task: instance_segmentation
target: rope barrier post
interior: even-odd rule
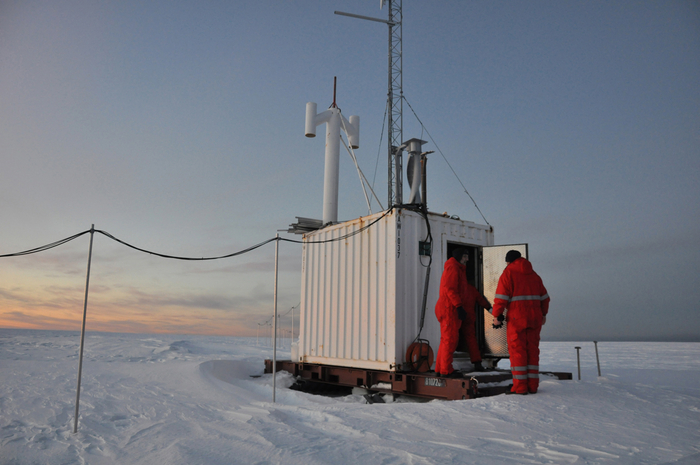
[[[581,380],[581,376],[580,357],[580,351],[581,347],[580,346],[576,346],[575,348],[577,353],[577,357],[578,375],[578,380]]]
[[[79,405],[82,369],[84,346],[84,340],[85,332],[88,297],[91,262],[94,233],[94,223],[90,230],[90,240],[88,260],[85,292],[83,317],[82,322],[81,337],[79,355],[79,362],[76,395],[75,412],[73,434],[77,434],[78,427]]]
[[[602,377],[601,372],[599,357],[597,343],[597,341],[592,341],[594,342],[596,357],[598,373],[598,377]]]
[[[275,261],[274,284],[274,306],[273,329],[273,361],[272,365],[273,385],[273,395],[272,400],[274,404],[276,401],[276,359],[277,337],[277,301],[278,279],[278,267],[279,245],[279,233],[276,234],[275,249]]]

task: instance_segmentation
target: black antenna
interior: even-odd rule
[[[330,108],[338,108],[336,102],[336,92],[337,80],[337,76],[334,76],[333,96],[333,102]]]

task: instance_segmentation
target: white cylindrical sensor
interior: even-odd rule
[[[355,115],[351,115],[349,119],[352,129],[348,128],[350,132],[348,136],[349,143],[352,149],[358,149],[360,146],[359,140],[360,128],[360,117]]]
[[[308,102],[306,105],[305,131],[305,136],[312,138],[316,136],[316,124],[317,104],[313,102]]]

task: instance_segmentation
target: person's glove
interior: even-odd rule
[[[462,306],[460,306],[456,308],[457,312],[457,317],[458,315],[459,320],[463,321],[467,319],[467,314],[465,310]]]
[[[498,325],[494,324],[492,324],[493,328],[496,329],[503,327],[503,322],[505,318],[503,314],[500,314],[496,319],[499,323]]]

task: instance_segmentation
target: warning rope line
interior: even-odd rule
[[[98,233],[118,243],[137,251],[162,258],[189,261],[209,261],[230,258],[248,253],[257,249],[271,242],[279,241],[302,244],[320,244],[341,241],[365,231],[390,214],[393,209],[393,206],[382,215],[363,227],[342,236],[335,238],[318,241],[307,241],[290,239],[278,237],[271,238],[249,247],[235,252],[223,255],[210,257],[191,257],[170,255],[152,251],[133,245],[105,231],[97,229],[89,229],[60,240],[38,247],[19,252],[0,255],[0,258],[17,257],[43,252],[60,246],[91,232]]]
[[[0,255],[0,258],[13,257],[28,255],[43,252],[62,245],[71,241],[85,234],[90,233],[90,230],[87,230],[55,242],[46,245],[31,249],[20,252],[8,254]]]
[[[269,239],[247,248],[239,251],[224,255],[211,257],[189,257],[169,255],[147,250],[128,243],[120,239],[105,231],[99,230],[95,230],[96,233],[99,233],[121,244],[135,250],[145,253],[163,258],[188,261],[209,261],[230,258],[250,252],[278,239],[277,237]]]

